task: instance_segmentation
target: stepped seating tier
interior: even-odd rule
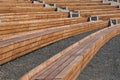
[[[31,14],[33,13],[29,14],[31,13],[26,14],[22,14],[20,15],[21,14],[17,15],[5,15],[0,17],[1,22],[7,22],[20,21],[34,20],[48,19],[52,19],[63,18],[68,18],[69,15],[68,12],[60,12],[56,14],[57,13],[52,12],[48,13],[44,12],[45,13],[35,13]]]
[[[76,80],[76,79],[80,73],[90,61],[99,49],[107,42],[112,38],[117,35],[120,34],[120,24],[119,26],[120,20],[120,9],[118,5],[111,5],[111,3],[104,3],[100,0],[44,0],[45,4],[43,3],[34,3],[33,0],[0,0],[0,65],[3,65],[8,62],[24,55],[55,42],[60,40],[90,31],[98,29],[103,29],[99,31],[98,31],[79,41],[61,52],[57,54],[34,69],[23,76],[20,80]],[[114,25],[115,26],[107,27],[110,25]],[[52,4],[56,4],[53,8]],[[35,0],[37,1],[39,2],[39,0]],[[65,9],[64,7],[66,7],[66,11]]]
[[[88,10],[90,9],[86,10],[79,10],[82,12],[95,12],[108,11],[119,11],[120,9],[118,8],[112,8],[108,9],[92,9]]]
[[[120,18],[120,13],[115,13],[117,14],[107,14],[95,15],[90,15],[93,16],[98,16],[99,18],[100,19],[105,20],[109,20],[111,18]]]
[[[93,6],[98,5],[102,5],[100,6],[105,5],[110,5],[110,3],[73,3],[75,4],[71,3],[53,3],[57,5],[57,7],[66,6],[90,6],[95,5]]]
[[[15,8],[7,8],[3,9],[3,8],[0,9],[0,13],[11,13],[15,12],[13,13],[24,12],[39,12],[37,11],[42,12],[55,11],[57,9],[53,8],[45,8],[35,7],[37,8],[33,7],[27,8],[25,7],[21,8],[23,7],[19,7]]]
[[[117,8],[117,6],[113,6],[107,5],[101,6],[97,5],[99,6],[88,6],[90,7],[86,6],[68,6],[68,9],[71,10],[80,10],[85,9],[83,10],[96,9],[104,9]]]
[[[113,27],[106,28],[95,33],[90,35],[87,37],[79,41],[66,49],[59,53],[54,56],[46,61],[23,76],[20,80],[49,80],[47,79],[52,80],[76,80],[76,79],[80,73],[88,63],[93,57],[100,48],[107,42],[112,38],[117,35],[120,34],[120,25],[115,25],[117,26],[111,26]]]
[[[73,0],[69,1],[71,0],[66,1],[64,0],[63,1],[59,0],[55,1],[56,0],[43,0],[47,3],[87,3],[85,2],[90,3],[101,3],[101,1],[86,1],[84,0],[85,1],[82,0],[80,1],[76,0],[77,1]]]
[[[86,17],[88,17],[92,15],[96,15],[109,14],[107,15],[112,14],[116,14],[120,13],[120,10],[115,10],[111,11],[101,11],[97,12],[99,11],[94,12],[96,11],[92,12],[82,12],[81,10],[81,16]],[[102,19],[102,18],[101,17],[101,19]]]
[[[76,19],[72,18],[74,19],[64,18],[65,19],[60,18],[62,19],[55,19],[41,20],[34,20],[26,21],[22,22],[24,21],[17,22],[19,21],[15,22],[5,22],[1,24],[0,25],[1,25],[0,28],[0,35],[2,36],[3,35],[14,34],[23,32],[27,32],[32,31],[45,29],[59,27],[59,26],[70,25],[80,23],[87,22],[87,18],[74,18]]]
[[[27,54],[27,53],[44,46],[59,40],[62,39],[72,36],[82,33],[100,28],[106,27],[108,26],[108,22],[100,21],[96,22],[87,22],[83,24],[84,23],[81,23],[70,25],[65,26],[51,29],[47,29],[42,31],[36,31],[36,32],[32,34],[32,32],[28,34],[25,35],[25,34],[21,36],[22,35],[19,35],[13,38],[10,38],[0,41],[0,64],[2,64],[9,61],[14,59],[25,54]]]

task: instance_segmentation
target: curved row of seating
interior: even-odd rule
[[[41,0],[0,0],[0,65],[4,65],[4,63],[6,63],[17,58],[42,47],[48,45],[57,41],[63,39],[86,32],[97,29],[106,28],[104,29],[99,31],[85,38],[59,53],[43,63],[22,77],[20,80],[75,80],[79,74],[92,58],[99,49],[109,40],[116,35],[120,33],[120,25],[118,25],[111,27],[107,27],[110,25],[114,25],[120,23],[120,13],[119,15],[120,10],[117,5],[111,5],[111,3],[104,3],[103,4],[101,0],[50,0],[43,0],[46,2],[44,3],[40,3]],[[79,16],[70,18],[70,14],[71,12],[79,14]],[[52,3],[56,5],[56,7],[51,7]],[[63,10],[59,11],[57,11],[58,8],[62,9],[63,7]],[[50,4],[49,7],[45,7],[46,4]],[[37,4],[33,3],[33,1],[37,1],[38,3]],[[76,14],[72,15],[76,16]]]
[[[16,34],[24,32],[29,32],[37,30],[41,30],[46,29],[53,28],[61,26],[61,27],[67,25],[77,24],[80,23],[87,22],[87,18],[75,18],[71,19],[67,18],[62,19],[63,18],[59,19],[51,19],[37,20],[33,20],[25,21],[24,22],[22,21],[17,22],[19,21],[16,22],[15,21],[13,22],[9,22],[1,23],[0,26],[1,24],[0,33],[1,37],[2,35],[5,36],[9,36],[10,34],[13,35],[11,34]]]
[[[46,61],[40,65],[29,72],[23,76],[20,80],[76,80],[76,79],[79,74],[93,57],[100,48],[107,42],[112,38],[119,34],[120,34],[120,25],[117,25],[113,26],[103,29],[88,36],[72,45],[68,48],[62,51]]]
[[[96,29],[103,27],[107,27],[108,25],[108,21],[105,22],[104,21],[102,25],[100,20],[93,25],[93,22],[87,22],[91,25],[92,23],[92,26],[87,25],[89,27],[86,27],[86,22],[88,21],[88,17],[87,18],[85,17],[76,18],[68,19],[68,12],[57,12],[53,11],[43,12],[38,12],[40,11],[34,12],[35,11],[31,12],[31,11],[26,13],[26,10],[25,12],[21,12],[19,13],[15,11],[13,14],[13,12],[7,13],[1,13],[0,20],[1,20],[0,29],[0,36],[1,34],[0,40],[1,45],[7,41],[13,40],[10,43],[16,43],[17,38],[21,37],[21,39],[23,39],[25,38],[24,35],[30,35],[48,30],[57,29],[58,27],[62,27],[63,28],[67,26],[72,26],[80,24],[78,27],[81,26],[86,28],[84,29],[82,29],[79,33],[88,31]],[[13,59],[15,58],[12,58],[8,60],[2,62],[2,59],[7,58],[8,56],[7,52],[5,55],[2,51],[6,51],[7,50],[7,46],[4,47],[4,49],[2,45],[1,46],[0,48],[1,52],[0,52],[2,55],[0,56],[1,58],[1,64]],[[103,3],[101,3],[98,1],[96,2],[96,1],[90,2],[88,0],[87,7],[90,4],[96,4],[95,3],[99,5],[95,5],[99,7],[102,4],[104,4],[104,6],[107,6],[111,7],[107,4]],[[101,11],[101,13],[99,12],[94,12],[92,13],[101,14],[107,13],[111,13],[114,11],[104,12],[106,11]],[[89,10],[87,11],[83,11],[83,14],[88,15],[88,13],[90,14],[89,16],[92,15]],[[6,8],[0,8],[3,9],[8,10],[7,8],[17,8],[13,6],[9,7],[8,5]],[[21,2],[16,1],[16,3],[18,2],[19,5],[21,5],[21,9],[22,9],[23,3]],[[9,49],[14,49],[15,51],[15,46],[14,48],[12,44],[12,46],[11,48],[8,46]],[[41,6],[37,8],[46,9]],[[118,13],[120,11],[116,10],[115,13]],[[59,5],[62,1],[56,3]],[[12,4],[8,2],[7,4],[5,1],[6,5],[10,4]],[[28,4],[30,4],[31,1],[27,3],[27,1],[25,2]],[[70,1],[68,1],[65,3],[69,4]],[[11,53],[11,51],[8,50],[8,53],[10,53]],[[24,9],[29,9],[26,7],[24,7]],[[31,5],[35,5],[37,4],[32,4],[31,2]],[[81,6],[85,8],[87,6]],[[84,0],[82,3],[82,4],[84,3],[85,4]],[[109,16],[109,20],[111,17],[112,16]],[[76,1],[73,3],[76,4]],[[30,8],[34,8],[34,6]],[[73,31],[75,34],[74,30],[73,28]],[[28,43],[30,42],[28,39]],[[76,6],[75,4],[73,7]],[[6,43],[9,45],[11,44]],[[16,54],[14,53],[12,52],[13,53],[11,54]],[[20,9],[17,10],[21,11],[20,10]],[[102,18],[103,19],[106,17]],[[14,40],[11,39],[16,39]],[[17,47],[19,46],[18,44]],[[100,23],[98,23],[99,21]],[[68,34],[67,32],[66,34]],[[73,35],[72,33],[71,35]],[[35,8],[36,10],[36,7]],[[99,24],[96,24],[97,23]],[[93,26],[95,27],[92,27]],[[52,43],[52,40],[51,41]]]
[[[78,1],[66,1],[68,0],[62,1],[57,1],[53,0],[53,1],[48,0],[44,0],[45,2],[49,4],[49,3],[53,3],[57,5],[56,6],[62,7],[60,6],[66,6],[68,10],[75,10],[80,11],[80,15],[83,17],[96,16],[98,16],[100,20],[108,20],[111,18],[109,17],[114,18],[120,17],[119,16],[119,12],[120,8],[119,10],[118,5],[111,5],[111,3],[102,3],[102,1],[100,0],[94,1],[90,0],[84,1],[79,1],[79,4]],[[75,2],[73,3],[71,5],[71,2]],[[118,15],[115,15],[116,14]]]
[[[14,59],[22,55],[27,54],[27,53],[39,48],[47,45],[54,42],[59,40],[62,39],[72,36],[82,33],[100,28],[106,27],[108,26],[108,22],[106,21],[107,22],[101,21],[97,21],[95,22],[87,22],[83,24],[83,23],[74,24],[70,25],[62,26],[50,29],[40,30],[26,34],[22,33],[24,34],[16,35],[16,36],[11,38],[11,37],[8,38],[0,41],[0,64],[2,64],[9,61]]]

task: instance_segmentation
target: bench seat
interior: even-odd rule
[[[86,17],[88,17],[92,15],[96,15],[109,14],[115,14],[120,13],[120,10],[115,10],[113,11],[101,11],[97,12],[99,11],[93,12],[81,12],[81,16]]]
[[[63,12],[65,13],[61,12],[63,13],[59,12],[57,14],[53,12],[54,13],[38,13],[34,14],[36,13],[32,14],[25,14],[21,15],[23,14],[17,15],[8,15],[0,16],[0,21],[3,22],[9,22],[18,21],[22,21],[35,20],[47,19],[51,19],[64,18],[68,18],[69,15],[68,12]]]
[[[114,6],[107,5],[101,6],[97,5],[99,6],[68,6],[68,9],[71,10],[80,10],[84,9],[84,10],[97,9],[104,9],[117,8],[117,6],[112,5]]]
[[[93,16],[98,16],[100,18],[98,19],[105,20],[109,20],[111,18],[120,18],[120,13],[115,13],[117,14],[107,14],[95,15],[90,15]]]
[[[108,28],[103,29],[88,36],[72,45],[59,53],[55,55],[43,63],[26,74],[21,78],[19,79],[22,80],[76,80],[81,71],[83,70],[93,57],[100,48],[107,42],[112,38],[117,35],[120,34],[120,25],[116,25]]]
[[[87,22],[87,18],[81,18],[83,17],[79,18],[75,18],[71,19],[72,18],[67,18],[53,19],[38,20],[32,20],[26,21],[22,22],[24,21],[20,21],[14,22],[16,21],[12,22],[2,22],[0,25],[0,34],[1,36],[4,35],[16,34],[17,33],[26,32],[38,30],[46,29],[50,28],[54,28],[58,26],[70,25],[80,23]]]
[[[81,23],[70,25],[65,26],[61,27],[54,28],[50,29],[48,29],[41,31],[37,31],[37,32],[32,34],[32,33],[20,36],[20,35],[17,36],[13,38],[10,38],[0,41],[0,64],[2,64],[14,59],[30,52],[39,48],[47,45],[54,42],[59,40],[62,39],[72,36],[83,33],[89,31],[94,30],[100,28],[106,27],[108,26],[108,22],[100,21],[96,22],[91,22]]]

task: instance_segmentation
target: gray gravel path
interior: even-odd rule
[[[1,66],[0,67],[0,80],[17,80],[26,73],[37,66],[41,63],[48,59],[57,53],[61,51],[67,47],[78,41],[88,35],[96,31],[92,31],[90,32],[89,32],[79,35],[66,39],[62,40],[50,45],[37,50],[32,52],[29,54],[7,63]],[[82,75],[77,79],[80,80],[112,80],[118,80],[119,76],[118,75],[120,71],[117,70],[120,68],[116,67],[116,65],[120,67],[118,64],[119,63],[120,63],[119,57],[120,59],[120,45],[116,43],[118,42],[120,43],[120,36],[119,36],[115,38],[108,43],[101,49],[93,60],[89,65],[82,73]],[[112,77],[115,79],[109,79],[111,78],[114,73],[117,77]],[[111,46],[115,46],[116,47],[111,47]],[[114,55],[115,54],[117,55]],[[97,78],[94,78],[95,77]]]

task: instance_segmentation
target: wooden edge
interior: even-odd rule
[[[66,55],[68,51],[73,48],[77,45],[81,43],[85,40],[89,39],[89,36],[87,36],[87,37],[76,43],[66,49],[55,55],[46,61],[44,62],[39,66],[35,68],[26,74],[21,78],[19,79],[22,80],[28,80],[33,76],[43,69],[47,66],[49,65],[60,57],[64,55],[65,53]]]
[[[34,76],[36,74],[47,66],[49,65],[57,59],[65,54],[67,54],[67,52],[71,49],[75,47],[79,44],[83,42],[91,37],[96,35],[101,32],[105,30],[108,30],[113,28],[114,29],[110,32],[116,32],[114,33],[113,34],[111,38],[110,36],[110,39],[115,36],[119,34],[120,34],[120,25],[115,25],[115,26],[103,29],[90,35],[91,36],[88,36],[81,40],[69,47],[57,54],[43,63],[29,72],[19,79],[20,80],[30,80],[30,78]],[[105,36],[103,37],[102,35],[102,39],[103,39],[107,38]]]

